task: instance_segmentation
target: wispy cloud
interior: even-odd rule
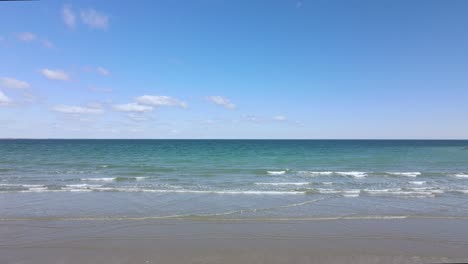
[[[36,40],[37,36],[34,34],[30,32],[22,32],[24,33],[20,33],[18,34],[18,38],[20,41],[27,42],[31,42],[35,40]]]
[[[153,110],[158,107],[166,106],[175,107],[187,108],[187,103],[172,97],[168,96],[147,95],[143,95],[135,98],[133,102],[125,104],[119,104],[113,105],[113,109],[120,112],[138,113],[142,113],[149,112]]]
[[[41,43],[44,47],[49,48],[54,48],[54,44],[50,41],[47,39],[44,38],[40,40]]]
[[[264,121],[264,119],[255,115],[245,115],[241,117],[246,120],[246,121],[258,123]]]
[[[1,77],[0,79],[0,83],[2,87],[16,89],[25,89],[30,88],[30,84],[24,81],[23,81],[8,77]]]
[[[92,8],[87,9],[83,9],[79,11],[79,17],[73,8],[69,5],[63,5],[61,12],[62,19],[66,26],[70,29],[75,29],[78,24],[78,18],[84,24],[91,28],[96,29],[106,30],[109,26],[109,16],[99,12]]]
[[[130,112],[132,113],[127,114],[127,117],[131,120],[135,122],[145,122],[150,120],[151,118],[147,116],[143,115],[140,113]]]
[[[53,48],[54,46],[52,42],[46,38],[38,36],[35,34],[31,32],[24,32],[17,34],[18,41],[19,40],[23,42],[38,42],[47,48]]]
[[[184,102],[175,98],[174,98],[167,96],[146,95],[145,95],[135,98],[136,102],[141,105],[145,105],[154,107],[167,106],[174,106],[183,108],[187,108],[187,103]]]
[[[5,106],[11,104],[12,100],[1,91],[0,92],[0,106]]]
[[[132,112],[141,113],[148,112],[153,110],[153,107],[145,105],[141,105],[137,103],[129,103],[127,104],[123,104],[113,105],[113,109],[120,112]]]
[[[35,102],[38,98],[38,97],[25,90],[22,93],[22,95],[24,102],[28,103],[32,103]]]
[[[103,67],[97,67],[96,71],[100,74],[104,76],[106,76],[110,75],[110,71],[107,69]]]
[[[283,122],[283,121],[287,121],[287,117],[282,115],[276,115],[278,116],[274,116],[273,119],[273,120]]]
[[[244,120],[250,122],[258,123],[262,123],[277,122],[287,122],[288,120],[288,118],[286,116],[282,115],[278,115],[271,117],[260,116],[254,115],[245,115],[241,117]]]
[[[206,98],[208,99],[208,100],[215,104],[223,106],[228,109],[235,109],[236,107],[236,105],[230,102],[230,100],[224,97],[220,96],[210,96]]]
[[[106,15],[102,14],[91,8],[86,10],[81,10],[80,14],[81,20],[82,22],[92,28],[104,30],[108,28],[109,22],[109,17]]]
[[[103,107],[99,105],[92,104],[84,107],[83,106],[63,105],[58,105],[52,108],[52,110],[58,112],[66,114],[101,114],[104,112]]]
[[[65,81],[69,80],[69,75],[65,72],[61,70],[53,70],[45,68],[40,71],[43,76],[51,80],[54,80]]]
[[[67,26],[68,28],[73,29],[76,27],[76,16],[74,12],[71,7],[72,6],[66,5],[62,8],[62,17],[64,22]]]

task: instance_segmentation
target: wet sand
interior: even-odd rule
[[[67,263],[77,264],[96,263],[266,263],[436,263],[468,261],[468,219],[388,219],[381,220],[290,221],[195,221],[191,220],[95,221],[0,221],[0,263],[44,264]]]

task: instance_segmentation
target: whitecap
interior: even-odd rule
[[[66,185],[66,187],[73,188],[95,188],[100,187],[103,185],[91,184],[68,184],[70,185]]]
[[[286,173],[286,171],[284,170],[280,171],[267,171],[267,174],[272,175],[282,175]]]
[[[340,175],[347,176],[351,176],[357,178],[362,178],[367,176],[367,173],[366,172],[350,171],[348,172],[337,172],[335,173]]]
[[[391,188],[387,189],[365,189],[362,191],[369,193],[385,193],[392,192],[401,191],[401,188]]]
[[[343,197],[352,198],[358,197],[361,195],[357,194],[349,194],[345,193],[344,192]]]
[[[103,178],[83,178],[80,180],[85,181],[114,181],[117,179],[114,177],[105,177]]]
[[[30,188],[42,188],[46,186],[39,184],[24,184],[20,186],[23,186],[21,187]]]
[[[304,192],[292,191],[215,191],[212,193],[223,194],[243,194],[262,195],[283,195],[300,194],[304,194]]]
[[[341,191],[336,189],[322,188],[317,188],[316,191],[322,194],[334,194],[341,193]]]
[[[440,194],[444,193],[444,190],[438,189],[437,189],[434,187],[418,187],[414,188],[407,188],[407,190],[418,192],[427,192],[433,194]]]
[[[420,176],[421,174],[421,172],[386,172],[389,174],[398,176],[415,177]]]
[[[468,178],[468,174],[465,174],[461,173],[459,174],[455,174],[454,176],[458,178]]]
[[[78,189],[69,188],[66,188],[62,189],[70,192],[89,192],[94,191],[90,189],[76,188]]]
[[[304,185],[308,185],[311,183],[307,182],[274,182],[268,183],[264,182],[261,182],[257,183],[253,183],[256,185],[264,185],[281,186],[294,185],[299,186]]]
[[[191,194],[189,193],[198,194],[218,194],[241,195],[292,195],[305,194],[305,192],[299,191],[258,191],[248,190],[244,191],[240,190],[199,190],[177,189],[173,190],[165,189],[151,189],[132,187],[92,187],[88,189],[90,190],[100,192],[137,192],[160,193],[186,193]]]
[[[398,196],[411,198],[412,197],[416,198],[421,197],[435,197],[434,193],[435,194],[443,193],[443,191],[441,190],[426,190],[428,191],[420,190],[409,191],[407,190],[401,190],[401,188],[395,188],[391,189],[387,189],[369,190],[367,189],[364,191],[370,195],[377,195],[377,196],[381,195],[388,196],[386,195],[394,196]]]
[[[248,191],[226,190],[221,190],[217,191],[213,190],[214,191],[206,190],[161,190],[147,189],[142,190],[145,192],[167,193],[185,193],[206,194],[222,194],[243,195],[290,195],[305,194],[305,192],[299,191]]]
[[[48,191],[48,188],[46,187],[30,187],[32,188],[28,188],[27,192],[43,192]]]
[[[303,174],[315,176],[320,176],[331,175],[334,173],[331,171],[298,171],[299,174]]]
[[[435,188],[433,187],[414,187],[410,188],[407,188],[407,189],[416,191],[427,190],[432,190]]]
[[[346,194],[358,194],[362,191],[359,189],[349,189],[347,190],[343,190],[342,192]]]
[[[422,185],[426,184],[426,181],[410,181],[407,183],[417,185]]]
[[[402,191],[398,192],[392,192],[389,194],[396,195],[406,196],[413,197],[434,197],[434,193],[433,192],[415,191]]]

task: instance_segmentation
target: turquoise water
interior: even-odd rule
[[[267,218],[283,218],[395,216],[468,216],[468,145],[468,141],[380,140],[0,140],[0,217],[4,219],[28,217],[96,218],[181,217]]]

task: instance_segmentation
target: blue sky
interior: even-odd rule
[[[43,1],[26,2],[0,2],[0,137],[55,138],[416,138],[468,138],[468,1],[289,1],[228,1],[224,0],[162,1]]]

